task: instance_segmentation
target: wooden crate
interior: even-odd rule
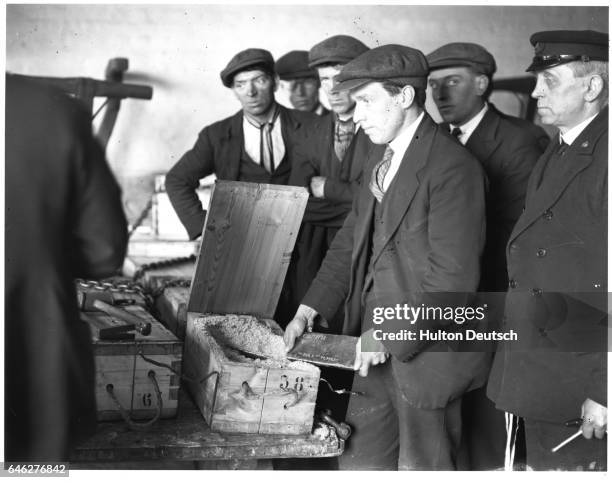
[[[167,418],[176,416],[178,400],[183,344],[147,312],[142,306],[125,306],[124,309],[150,322],[152,326],[151,334],[144,336],[137,332],[134,340],[99,340],[99,329],[123,325],[127,323],[100,312],[81,312],[81,318],[89,324],[92,335],[96,373],[96,397],[98,420],[102,421],[123,419],[115,403],[107,390],[107,385],[111,384],[113,393],[121,405],[128,413],[131,419],[140,420],[153,418],[157,411],[157,394],[154,384],[148,375],[150,371],[154,371],[154,377],[160,389],[162,402],[161,417]],[[156,364],[162,364],[170,367],[163,367]]]
[[[231,432],[301,434],[311,432],[320,371],[317,367],[304,363],[274,362],[270,364],[227,356],[228,344],[236,345],[237,341],[223,336],[220,341],[209,327],[213,320],[220,327],[236,318],[226,314],[241,314],[270,320],[274,314],[309,194],[304,188],[236,182],[218,181],[214,186],[204,226],[201,247],[192,281],[188,307],[185,346],[185,372],[191,380],[189,387],[202,414],[213,430]],[[252,317],[242,319],[259,327]]]
[[[305,434],[311,431],[320,375],[320,371],[316,366],[302,362],[292,362],[285,359],[252,359],[235,350],[253,350],[277,357],[283,349],[282,336],[276,335],[262,322],[251,316],[189,316],[186,351],[190,354],[185,371],[190,381],[189,386],[204,417],[213,431],[273,434]],[[238,327],[242,333],[235,334]],[[260,345],[255,348],[254,341]]]

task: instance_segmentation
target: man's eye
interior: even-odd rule
[[[450,86],[454,86],[458,85],[459,81],[455,79],[451,79],[447,81],[447,85]]]

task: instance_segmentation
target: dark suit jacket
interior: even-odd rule
[[[218,179],[229,180],[238,180],[244,142],[243,127],[243,114],[241,110],[234,115],[204,128],[200,133],[194,146],[182,156],[166,175],[166,190],[176,212],[192,240],[201,235],[205,217],[205,213],[195,191],[199,185],[199,180],[214,173]],[[301,137],[309,130],[311,125],[318,117],[314,114],[288,109],[279,105],[282,131],[286,152],[286,162],[293,164],[295,146]]]
[[[315,176],[326,176],[323,200],[311,196],[308,202],[294,252],[288,276],[292,278],[292,290],[293,308],[297,308],[315,276],[332,241],[350,211],[353,198],[362,180],[363,164],[369,152],[374,146],[364,132],[360,130],[354,136],[342,162],[337,161],[334,151],[334,116],[330,114],[322,117],[300,145],[292,170],[289,185],[309,187],[311,178]],[[335,318],[328,321],[333,332],[340,332],[342,323],[342,310]]]
[[[490,104],[485,115],[464,146],[481,162],[489,182],[487,197],[487,236],[482,261],[482,270],[479,288],[480,292],[506,292],[508,283],[505,254],[505,248],[511,232],[523,209],[528,179],[538,159],[548,145],[549,137],[542,128],[524,120],[503,114]]]
[[[514,228],[507,247],[508,270],[511,281],[506,303],[505,330],[514,329],[518,334],[519,341],[506,344],[495,358],[488,389],[489,396],[496,401],[498,407],[524,417],[560,423],[580,416],[580,405],[588,397],[606,406],[607,286],[607,235],[608,111],[606,107],[587,127],[572,144],[563,156],[554,156],[558,143],[552,143],[538,162],[529,181],[525,210]]]
[[[487,237],[483,255],[480,291],[506,292],[508,280],[506,268],[505,249],[508,238],[523,209],[528,179],[538,159],[544,151],[550,140],[544,129],[530,122],[500,113],[493,105],[489,105],[488,111],[468,140],[466,147],[482,164],[489,181],[489,189],[487,195]]]
[[[5,453],[6,461],[66,461],[69,450],[76,438],[92,430],[95,424],[94,369],[92,346],[88,326],[80,320],[77,308],[74,277],[99,278],[110,276],[122,265],[127,241],[127,230],[118,187],[105,161],[103,153],[92,136],[90,115],[63,93],[45,89],[9,75],[6,82],[6,185],[5,266]]]
[[[380,227],[386,242],[380,251],[372,253],[374,286],[379,294],[394,293],[396,303],[421,304],[425,293],[467,292],[476,290],[479,278],[479,259],[484,244],[485,228],[485,177],[478,162],[425,114],[405,155],[399,170],[382,202],[387,204]],[[362,326],[365,317],[361,295],[368,290],[366,283],[371,245],[370,237],[375,199],[364,181],[354,202],[352,210],[333,242],[319,272],[303,302],[314,308],[326,318],[332,314],[346,298],[344,334],[359,336],[367,326]],[[483,384],[487,373],[482,354],[448,352],[447,346],[438,344],[435,351],[426,351],[420,342],[405,342],[386,346],[393,353],[392,363],[397,383],[408,400],[417,407],[440,408],[469,389]],[[382,157],[385,146],[376,146],[365,164],[364,179],[369,179],[374,166]]]

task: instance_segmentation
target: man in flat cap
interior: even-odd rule
[[[309,67],[317,70],[325,94],[332,110],[330,114],[323,117],[309,136],[309,141],[300,152],[300,163],[295,163],[289,184],[308,187],[311,195],[304,217],[300,234],[296,243],[295,260],[296,309],[315,276],[336,233],[342,225],[350,210],[355,188],[361,179],[363,160],[372,145],[365,133],[357,128],[352,118],[355,104],[348,91],[332,92],[333,80],[345,64],[368,50],[367,46],[357,39],[346,35],[338,35],[326,39],[314,46],[309,53]],[[325,321],[335,333],[340,331],[343,317],[341,309],[333,319]]]
[[[510,236],[506,252],[510,282],[506,301],[505,326],[518,334],[518,341],[501,346],[495,358],[488,387],[488,394],[499,408],[524,419],[528,465],[533,469],[606,470],[606,450],[605,433],[607,426],[606,377],[607,371],[607,278],[608,52],[608,35],[591,31],[550,31],[533,34],[530,40],[535,49],[535,57],[527,70],[535,73],[537,80],[532,96],[537,99],[538,113],[543,123],[559,128],[559,138],[554,140],[536,164],[528,183],[525,207]],[[578,431],[577,438],[566,441]]]
[[[548,144],[549,138],[543,129],[530,122],[503,114],[487,101],[496,67],[495,58],[479,44],[458,42],[444,45],[430,53],[427,57],[430,70],[429,79],[433,99],[444,121],[444,125],[480,162],[489,180],[486,212],[487,236],[482,260],[479,291],[488,304],[489,323],[499,325],[503,312],[503,297],[508,285],[505,250],[510,233],[523,209],[528,178],[537,160]],[[485,388],[479,388],[464,397],[464,437],[469,469],[481,470],[501,467],[504,463],[505,441],[505,422],[503,413],[495,409],[485,394]]]
[[[334,240],[318,273],[295,317],[284,334],[287,348],[309,327],[317,313],[328,318],[345,302],[344,334],[358,336],[353,390],[363,394],[351,396],[346,421],[355,429],[339,462],[342,469],[390,470],[455,470],[455,457],[461,433],[461,396],[469,389],[481,386],[486,380],[486,354],[452,352],[444,342],[428,342],[426,337],[393,341],[381,335],[399,335],[412,324],[405,319],[391,317],[382,322],[375,319],[377,310],[404,304],[420,308],[436,300],[455,300],[455,295],[476,290],[479,278],[479,260],[485,237],[485,177],[479,162],[424,112],[428,66],[424,55],[418,50],[398,45],[387,45],[372,49],[345,65],[337,77],[338,89],[349,90],[356,103],[353,119],[376,146],[371,150],[364,166],[364,177],[350,213]],[[453,321],[432,320],[414,325],[428,334],[453,328]]]
[[[330,112],[319,102],[319,94],[320,82],[316,71],[308,66],[308,52],[301,50],[293,50],[282,56],[276,62],[276,71],[281,81],[281,85],[289,94],[289,100],[294,109],[308,112],[312,112],[320,116]]]
[[[232,90],[243,108],[235,114],[206,127],[201,131],[193,147],[185,153],[166,175],[166,189],[173,206],[188,233],[190,240],[200,236],[203,228],[205,214],[196,192],[200,179],[214,173],[218,179],[277,184],[287,184],[298,141],[306,135],[310,124],[317,117],[311,114],[284,108],[275,101],[274,94],[277,84],[273,57],[267,50],[250,48],[235,55],[221,73],[221,79],[224,86]]]

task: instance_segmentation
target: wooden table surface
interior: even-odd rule
[[[340,455],[344,449],[344,441],[340,440],[331,427],[328,438],[322,439],[311,434],[297,435],[222,434],[212,432],[186,391],[181,390],[179,394],[179,405],[177,418],[156,421],[147,431],[136,431],[129,429],[124,421],[98,423],[96,434],[75,449],[69,461],[76,464],[89,462],[104,463],[170,461],[202,461],[225,460],[238,461],[283,458],[305,458],[332,457]],[[194,261],[147,271],[144,281],[146,285],[155,284],[158,278],[175,277],[190,277],[194,269]],[[175,290],[180,301],[184,298],[186,303],[188,296],[188,289],[177,288],[165,290]],[[136,268],[143,263],[148,263],[152,259],[137,259]],[[177,319],[175,306],[169,315],[170,319]]]
[[[213,433],[187,394],[181,390],[179,397],[179,409],[177,418],[157,421],[148,431],[132,431],[124,421],[99,423],[96,434],[73,451],[70,463],[93,461],[100,463],[109,462],[167,460],[174,461],[238,460],[285,458],[318,457],[331,457],[340,455],[344,449],[344,441],[338,439],[332,428],[327,438],[322,439],[311,434],[297,435],[224,434]]]

